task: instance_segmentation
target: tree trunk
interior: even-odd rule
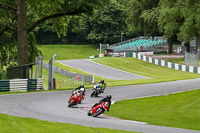
[[[28,53],[27,38],[27,34],[26,17],[26,12],[25,1],[27,0],[18,0],[17,16],[18,24],[17,29],[18,27],[17,31],[18,35],[18,64],[21,65],[30,63],[28,61]]]
[[[186,52],[188,52],[189,54],[190,50],[190,43],[188,41],[186,44],[185,42]]]
[[[196,39],[196,49],[198,50],[200,47],[200,34],[197,34]]]
[[[171,37],[167,39],[168,47],[168,53],[172,53],[173,50],[172,39]]]

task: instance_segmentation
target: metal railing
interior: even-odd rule
[[[82,81],[83,82],[95,83],[94,82],[94,76],[92,75],[86,75],[73,72],[67,71],[58,67],[54,66],[54,72],[58,73],[66,77],[68,77],[76,80],[77,79]],[[43,61],[43,65],[42,66],[47,69],[49,68],[49,65],[44,62]]]

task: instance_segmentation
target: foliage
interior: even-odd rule
[[[1,22],[0,20],[1,25],[0,30],[0,36],[7,32],[15,32],[16,36],[15,41],[17,45],[18,42],[17,53],[18,51],[18,56],[17,56],[19,64],[27,64],[28,62],[28,47],[27,34],[33,31],[36,27],[45,22],[51,22],[53,27],[56,31],[58,35],[59,36],[64,35],[65,37],[66,33],[67,27],[70,17],[65,17],[68,16],[79,15],[82,13],[86,13],[91,12],[95,9],[93,8],[99,7],[107,2],[106,0],[93,1],[91,0],[59,0],[55,1],[47,0],[38,0],[34,1],[30,0],[15,0],[11,2],[8,0],[2,0],[0,3],[0,8],[1,16],[0,14]],[[32,49],[31,53],[34,53],[38,51],[32,52],[36,49]],[[33,46],[32,43],[31,46]],[[10,36],[13,37],[15,36]],[[38,54],[33,54],[36,55]]]
[[[36,40],[34,35],[32,31],[30,34],[29,32],[28,40],[28,44],[29,54],[28,52],[29,56],[29,62],[32,62],[30,63],[35,62],[35,58],[39,56],[40,54],[41,56],[41,51],[37,48],[36,44]]]
[[[133,0],[129,1],[129,3],[130,5],[128,10],[129,14],[128,19],[127,17],[127,22],[129,30],[133,31],[131,32],[140,35],[152,36],[159,35],[157,24],[157,14],[158,14],[157,10],[155,10],[158,6],[159,0],[142,0],[144,1],[138,0]],[[152,12],[151,14],[155,16],[151,16],[146,12]],[[147,14],[142,14],[145,13]]]
[[[180,40],[184,40],[185,42],[189,42],[191,38],[197,36],[199,33],[200,35],[200,22],[199,9],[200,1],[196,0],[179,0],[175,1],[171,0],[161,0],[160,3],[160,8],[159,25],[160,29],[163,29],[165,36],[170,37],[168,36],[172,36],[175,33],[177,33],[179,41]]]
[[[126,32],[125,18],[126,16],[124,9],[125,7],[122,5],[119,4],[121,3],[115,0],[111,0],[106,6],[96,8],[92,13],[92,15],[89,15],[83,14],[79,17],[73,17],[75,18],[71,19],[70,25],[71,23],[71,32],[74,33],[78,34],[79,37],[87,40],[93,43],[115,43],[120,41],[120,36],[122,32]]]
[[[199,90],[188,91],[176,94],[169,94],[171,95],[153,97],[145,98],[134,99],[119,101],[112,105],[109,113],[107,113],[107,114],[112,116],[130,120],[146,122],[149,124],[164,126],[174,127],[179,128],[183,128],[196,130],[200,130],[200,114],[199,116],[200,105],[198,104],[200,101],[199,96],[200,92],[200,88]]]
[[[6,79],[6,71],[0,67],[0,80],[2,80]]]

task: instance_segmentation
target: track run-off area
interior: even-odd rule
[[[96,118],[87,116],[88,109],[97,102],[107,94],[111,94],[113,103],[115,101],[132,98],[149,97],[151,96],[164,95],[171,93],[176,93],[200,88],[200,79],[192,79],[188,80],[184,80],[178,81],[157,83],[136,85],[122,86],[114,87],[110,87],[106,88],[105,93],[96,98],[90,98],[91,90],[92,89],[86,90],[86,96],[84,101],[80,104],[72,108],[67,108],[69,96],[70,97],[72,91],[60,91],[46,92],[24,93],[18,94],[0,95],[0,113],[7,114],[24,117],[33,118],[50,121],[64,123],[68,123],[75,124],[92,127],[100,127],[130,131],[135,131],[147,133],[200,133],[200,131],[191,130],[176,128],[160,126],[153,125],[149,125],[148,123],[124,120],[117,118],[102,115]]]

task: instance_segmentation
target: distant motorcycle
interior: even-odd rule
[[[81,94],[79,93],[75,93],[75,95],[74,93],[70,99],[69,99],[68,103],[68,107],[72,107],[72,106],[76,105],[81,102],[82,98],[83,99]]]
[[[88,112],[88,116],[91,116],[96,117],[103,113],[104,113],[104,112],[109,110],[109,103],[108,102],[104,102],[100,104],[95,107]]]
[[[94,88],[92,90],[91,97],[96,96],[97,96],[102,93],[102,88],[100,84],[98,84],[94,85]]]

